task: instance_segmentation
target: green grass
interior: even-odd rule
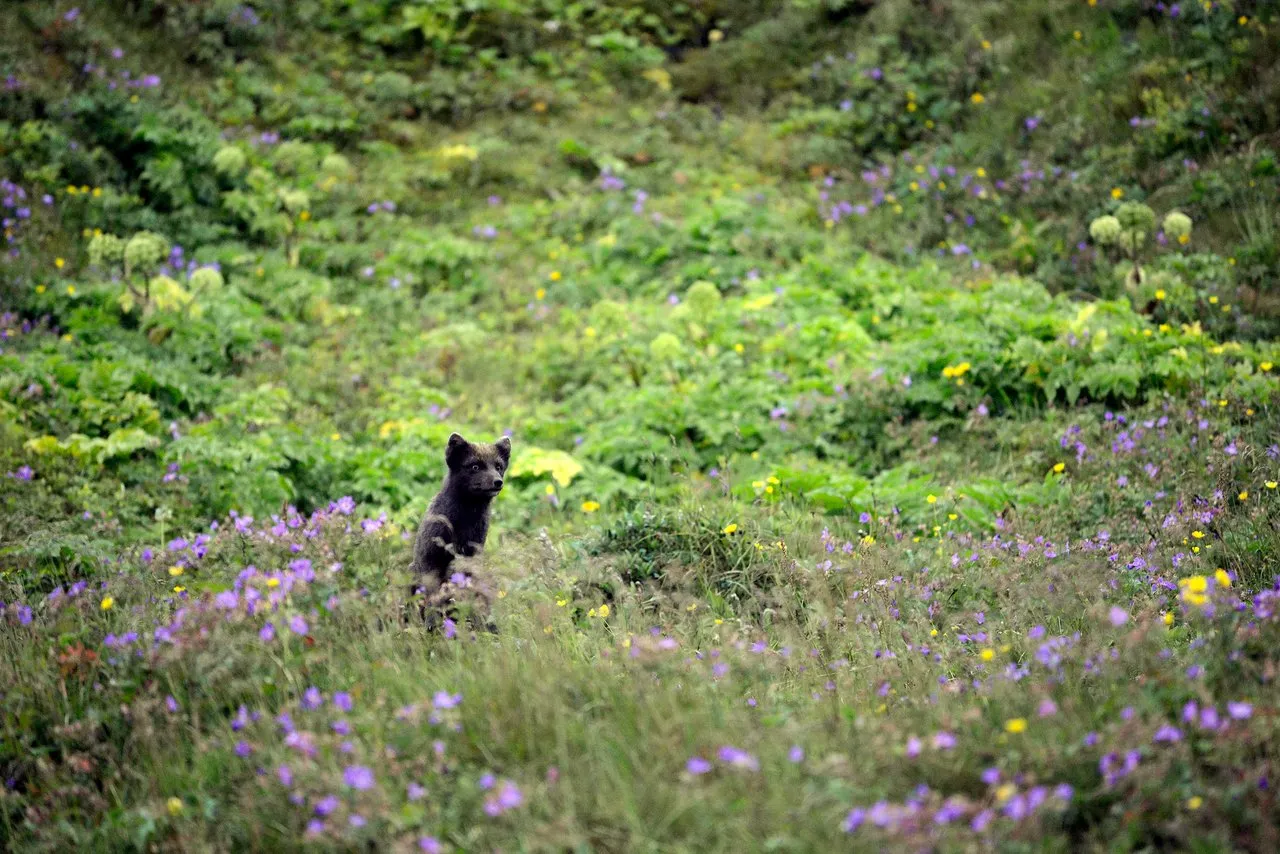
[[[1260,4],[1189,5],[1176,20],[1142,3],[722,4],[686,13],[646,4],[276,3],[109,2],[81,12],[28,1],[1,9],[0,161],[9,244],[0,285],[0,837],[14,850],[744,851],[883,850],[1272,850],[1275,846],[1275,592],[1280,521],[1274,230],[1275,16]],[[514,459],[485,555],[469,566],[493,596],[497,634],[473,636],[465,619],[434,634],[400,620],[411,536],[443,473],[443,445],[453,430],[480,441],[511,433]],[[1142,285],[1125,284],[1132,261],[1089,240],[1088,225],[1125,200],[1191,215],[1190,243],[1146,241]],[[102,260],[100,231],[128,240],[143,229],[164,237],[161,259]]]

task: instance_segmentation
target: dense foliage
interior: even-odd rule
[[[0,839],[18,850],[790,850],[918,848],[1274,850],[1280,513],[1280,290],[1280,11],[1259,2],[742,0],[668,4],[641,0],[183,0],[15,1],[0,6],[0,202],[6,241],[0,288]],[[455,430],[477,440],[512,435],[513,462],[478,577],[496,590],[497,636],[474,637],[461,622],[436,635],[399,621],[411,533],[444,473],[444,440]]]

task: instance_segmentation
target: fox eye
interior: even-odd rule
[[[470,467],[473,472],[479,472],[482,466],[478,463],[473,463]]]

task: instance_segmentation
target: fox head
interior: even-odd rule
[[[492,444],[469,442],[457,433],[452,433],[448,440],[445,456],[450,484],[456,485],[464,493],[478,497],[495,497],[501,490],[510,460],[511,445],[509,437],[504,437]]]

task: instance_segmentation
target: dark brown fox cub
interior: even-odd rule
[[[471,587],[482,605],[486,599],[483,583],[477,584],[467,572],[455,579],[450,571],[455,557],[473,557],[482,549],[486,540],[490,521],[490,503],[501,490],[510,459],[510,438],[504,437],[494,444],[473,444],[454,432],[448,439],[445,456],[447,471],[442,488],[429,505],[418,532],[411,569],[414,578],[411,595],[423,597],[420,607],[423,615],[432,624],[437,622],[430,612],[437,612]]]

